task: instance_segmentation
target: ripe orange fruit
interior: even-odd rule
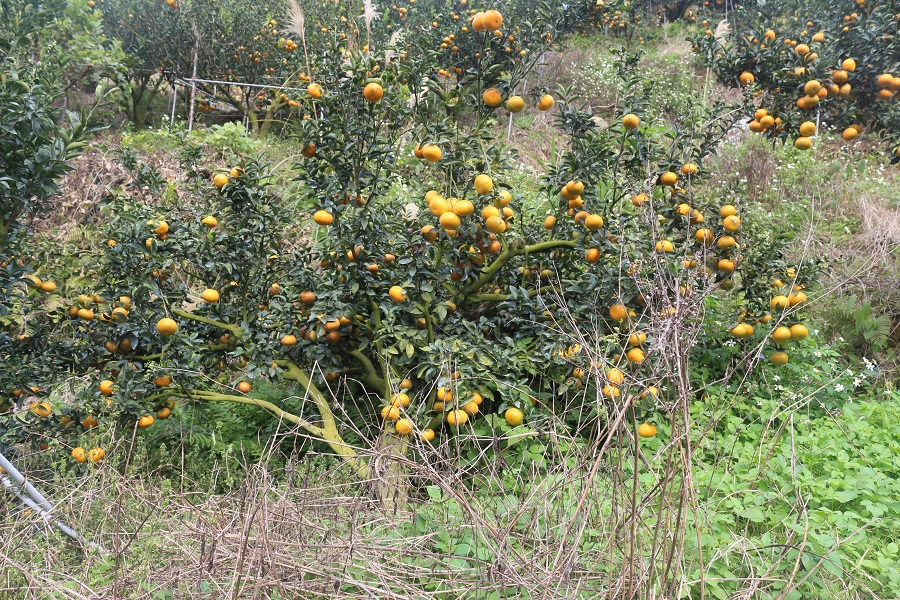
[[[661,185],[669,187],[675,186],[677,182],[677,175],[673,172],[669,171],[662,174],[659,180]]]
[[[585,258],[586,262],[591,263],[595,263],[599,260],[600,256],[600,250],[596,248],[589,248],[585,254]]]
[[[110,380],[102,380],[99,385],[99,389],[102,395],[107,396],[111,396],[114,392],[114,382]]]
[[[44,418],[50,415],[52,411],[51,406],[46,402],[41,402],[39,403],[35,403],[30,406],[29,411],[33,414],[39,417]]]
[[[494,107],[499,106],[502,100],[502,96],[499,90],[495,88],[489,88],[483,92],[482,97],[483,101],[486,105],[490,107]]]
[[[493,189],[493,182],[490,176],[485,174],[481,174],[476,176],[474,182],[474,187],[477,193],[481,195],[486,195],[490,193]]]
[[[376,103],[381,100],[384,94],[384,91],[381,85],[375,82],[373,82],[366,85],[363,92],[364,97],[371,103]]]
[[[171,409],[167,407],[164,407],[158,410],[156,414],[158,419],[162,420],[166,419],[170,417],[172,413]]]
[[[894,77],[890,74],[886,73],[878,76],[876,80],[876,84],[883,89],[891,89],[893,82]]]
[[[799,130],[800,135],[804,137],[810,137],[815,134],[817,129],[815,123],[810,121],[806,121],[800,125]]]
[[[726,231],[730,232],[734,232],[740,229],[741,223],[740,218],[735,215],[730,215],[723,220],[723,226]]]
[[[634,114],[630,113],[625,115],[622,119],[622,123],[626,130],[632,130],[636,128],[640,125],[640,120],[638,116]]]
[[[382,419],[389,422],[393,422],[397,421],[400,417],[400,408],[390,405],[385,405],[382,409],[381,413]]]
[[[808,137],[803,137],[801,136],[796,139],[794,143],[794,147],[799,150],[806,150],[810,149],[812,145],[812,140]]]
[[[592,231],[596,231],[603,227],[604,223],[603,219],[600,215],[594,214],[590,214],[585,220],[585,224],[586,228]]]
[[[469,420],[469,415],[465,411],[457,409],[452,411],[448,412],[446,418],[448,424],[452,426],[457,426],[461,425],[465,423]]]
[[[505,221],[499,216],[489,216],[485,222],[485,226],[490,232],[495,234],[502,233],[507,230],[507,225]]]
[[[524,107],[524,100],[521,96],[515,95],[509,98],[506,103],[506,107],[510,112],[514,113],[518,113],[522,111]]]
[[[770,361],[772,365],[778,366],[782,366],[788,363],[789,359],[788,354],[782,351],[775,351],[770,357]]]
[[[817,80],[814,79],[807,82],[804,86],[804,91],[808,96],[812,96],[817,95],[822,88],[821,83]]]
[[[548,216],[545,220],[543,225],[545,229],[552,229],[555,225],[556,221],[556,217],[552,216]]]
[[[628,341],[629,345],[633,347],[638,347],[643,344],[647,340],[647,335],[643,332],[639,331],[630,335]]]
[[[297,338],[293,335],[289,334],[281,337],[280,343],[284,346],[294,346],[297,342]]]
[[[432,197],[428,202],[429,211],[435,216],[439,217],[452,209],[451,203],[446,199],[438,195]]]
[[[95,317],[93,310],[85,308],[77,309],[77,316],[84,320],[91,320]]]
[[[496,10],[489,10],[484,12],[482,18],[482,25],[486,31],[498,31],[502,25],[503,21],[502,14]]]
[[[152,426],[155,421],[154,417],[151,415],[143,415],[138,421],[138,427],[142,428],[146,428]]]
[[[784,344],[791,340],[791,331],[788,327],[784,326],[778,326],[772,333],[771,337],[773,341],[777,344]]]
[[[644,423],[639,426],[637,431],[639,436],[643,438],[650,438],[654,437],[657,433],[657,428],[653,425],[648,423]]]
[[[404,393],[398,393],[394,394],[391,400],[391,405],[397,407],[408,407],[411,401],[408,395]]]
[[[508,425],[515,427],[522,424],[524,420],[524,415],[520,409],[513,407],[511,407],[506,410],[504,414],[504,418]]]
[[[249,383],[245,381],[242,381],[237,384],[237,390],[243,393],[248,393],[251,391],[252,387]]]
[[[710,244],[714,241],[714,235],[712,231],[705,228],[701,228],[696,231],[695,235],[695,239],[700,243],[705,245]]]
[[[791,307],[805,303],[807,297],[805,293],[800,291],[793,293],[789,294],[788,299],[789,304]]]
[[[406,300],[407,295],[403,288],[397,285],[393,285],[389,290],[389,297],[396,303],[400,303]]]
[[[215,228],[218,224],[218,220],[214,216],[208,215],[201,220],[202,224],[210,228]]]
[[[858,136],[858,131],[852,127],[847,127],[842,133],[842,138],[847,141],[853,140],[854,138]]]
[[[459,216],[451,211],[449,211],[442,214],[439,221],[441,226],[448,230],[454,230],[458,229],[461,223]]]
[[[674,246],[671,241],[665,239],[658,241],[655,245],[655,250],[658,252],[669,253],[674,252]]]
[[[462,217],[468,216],[472,214],[475,209],[474,205],[470,201],[466,200],[459,200],[453,204],[453,211],[457,216]]]
[[[622,304],[615,304],[609,308],[609,316],[615,321],[621,321],[625,320],[628,316],[627,308]]]
[[[412,422],[408,419],[404,418],[397,421],[395,425],[395,430],[398,435],[408,435],[413,432],[413,426]]]
[[[795,341],[801,341],[805,339],[809,335],[809,331],[807,327],[803,325],[798,323],[790,327],[791,339]]]
[[[547,111],[551,109],[555,103],[554,99],[550,94],[545,94],[540,97],[537,107],[540,111]]]
[[[808,45],[804,44],[798,44],[794,49],[795,53],[801,56],[805,56],[810,53],[810,49]]]
[[[641,193],[639,193],[632,196],[631,201],[633,205],[637,207],[641,207],[645,202],[649,200],[648,195]]]
[[[320,99],[323,95],[323,90],[317,83],[313,83],[307,86],[307,91],[312,99]]]
[[[163,318],[158,322],[156,326],[157,330],[161,335],[168,336],[173,334],[178,330],[178,325],[173,319],[169,318]]]
[[[101,448],[92,448],[88,453],[88,459],[95,463],[102,461],[105,457],[105,451]]]
[[[649,396],[655,398],[659,397],[659,389],[654,386],[651,386],[642,391],[640,395],[640,399],[643,400]]]
[[[462,406],[462,410],[467,414],[472,417],[476,415],[480,411],[478,402],[470,401]]]
[[[717,268],[720,272],[725,273],[730,273],[734,271],[735,267],[734,262],[728,259],[720,259],[717,264]]]
[[[422,148],[422,153],[424,158],[430,162],[437,162],[442,156],[442,152],[441,148],[435,145],[427,145]]]
[[[40,286],[41,291],[47,293],[51,293],[55,291],[57,286],[54,282],[48,281],[43,281]]]
[[[770,302],[770,306],[772,310],[780,309],[784,309],[789,306],[789,300],[787,296],[781,295],[776,295]]]
[[[171,383],[171,377],[167,375],[155,377],[153,381],[156,386],[161,387],[168,387]]]
[[[422,235],[426,237],[429,241],[433,241],[437,238],[438,234],[438,230],[434,226],[430,225],[427,225],[422,227],[421,231]]]
[[[72,457],[76,460],[77,463],[84,463],[87,461],[86,450],[82,447],[75,447],[71,452]]]
[[[841,62],[841,66],[843,70],[851,72],[855,71],[857,65],[855,60],[851,58],[848,58]]]
[[[316,302],[317,296],[313,292],[309,291],[303,291],[299,296],[300,301],[306,304],[312,304]]]
[[[729,330],[729,333],[734,336],[740,338],[744,338],[749,337],[748,328],[747,324],[740,323],[735,326]]]
[[[430,429],[426,429],[422,431],[421,438],[424,441],[429,442],[435,438],[435,434],[434,430]]]
[[[604,398],[613,399],[619,397],[621,393],[620,389],[616,386],[607,384],[602,388],[601,392]]]
[[[334,218],[332,214],[325,210],[318,210],[314,213],[313,218],[314,222],[321,226],[328,226],[332,224],[334,220]]]
[[[216,290],[212,289],[207,289],[202,292],[201,297],[208,303],[214,303],[218,301],[220,296]]]
[[[624,383],[625,379],[625,374],[619,368],[613,368],[607,371],[606,376],[607,380],[612,383],[618,385]]]
[[[229,181],[229,176],[223,173],[217,173],[213,178],[213,183],[216,187],[220,189],[226,185]]]
[[[509,205],[512,200],[512,194],[507,190],[500,190],[497,196],[494,200],[494,205],[498,208],[503,208]]]
[[[626,358],[629,362],[634,363],[641,363],[645,359],[645,355],[643,351],[639,348],[631,348],[626,354]]]
[[[696,164],[692,163],[686,163],[682,168],[682,173],[685,175],[690,175],[698,173],[699,168]]]
[[[746,86],[754,82],[755,78],[753,74],[749,72],[744,72],[739,76],[739,80],[742,86]]]

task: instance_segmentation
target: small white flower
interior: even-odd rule
[[[839,393],[844,391],[844,386],[841,384],[839,383],[835,385],[834,390],[835,392]]]
[[[780,381],[780,377],[778,375],[774,375],[773,378],[774,381]]]

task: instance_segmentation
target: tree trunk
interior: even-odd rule
[[[392,433],[383,432],[379,438],[374,454],[370,460],[370,473],[374,494],[382,510],[386,512],[394,513],[407,511],[408,506],[408,468],[406,464],[406,456],[408,449],[408,443],[405,438],[400,437]]]

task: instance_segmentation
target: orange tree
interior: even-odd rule
[[[64,93],[60,69],[63,65],[55,61],[52,47],[45,47],[44,55],[50,62],[41,59],[41,44],[52,38],[55,28],[65,27],[65,4],[15,6],[0,13],[0,174],[0,359],[4,365],[0,369],[0,411],[5,412],[13,407],[11,401],[46,394],[46,384],[53,379],[52,365],[34,361],[35,355],[41,353],[43,332],[49,324],[42,309],[47,294],[56,291],[56,283],[42,280],[32,273],[36,266],[30,263],[28,220],[52,208],[52,200],[58,191],[57,180],[70,169],[67,161],[81,153],[87,140],[97,129],[90,121],[90,113],[65,113],[54,106]],[[67,127],[61,123],[66,116],[69,122]],[[26,380],[31,383],[27,388],[20,383]],[[0,423],[0,435],[5,425]]]
[[[127,118],[138,127],[143,127],[154,106],[173,83],[173,73],[190,73],[191,55],[194,39],[191,29],[191,19],[177,2],[130,0],[97,0],[93,4],[95,10],[100,14],[106,35],[119,44],[125,55],[124,69],[112,75],[112,79],[122,92],[122,102]]]
[[[897,36],[900,18],[889,4],[833,0],[801,4],[783,2],[779,9],[743,7],[734,15],[734,29],[724,42],[707,30],[694,38],[694,48],[725,82],[746,87],[758,101],[748,109],[752,115],[750,130],[783,142],[792,141],[800,150],[811,147],[817,124],[824,123],[837,128],[845,140],[852,140],[868,129],[885,134],[895,162],[900,160],[898,131],[900,126],[900,43]]]
[[[424,35],[405,52],[334,52],[313,78],[321,90],[296,132],[304,157],[297,168],[315,227],[310,235],[292,224],[291,204],[271,186],[265,167],[251,160],[185,186],[195,199],[190,203],[146,205],[124,196],[111,199],[104,211],[107,239],[95,288],[69,291],[66,312],[46,315],[58,325],[40,339],[40,360],[47,370],[86,375],[73,403],[23,413],[31,397],[18,400],[20,420],[6,420],[7,436],[79,434],[113,418],[142,428],[170,415],[180,397],[196,403],[237,403],[259,407],[327,444],[365,477],[373,469],[356,448],[359,434],[377,436],[381,445],[401,454],[445,442],[469,427],[528,428],[558,417],[582,433],[604,427],[620,407],[635,403],[641,436],[650,437],[670,406],[661,395],[677,332],[699,327],[705,299],[714,293],[735,293],[732,334],[761,346],[768,336],[766,311],[754,308],[770,301],[771,269],[780,267],[775,251],[746,254],[738,208],[693,192],[705,161],[731,124],[722,105],[695,115],[672,130],[640,122],[647,102],[629,57],[619,69],[629,90],[615,125],[600,129],[590,115],[562,99],[551,114],[570,142],[538,187],[516,185],[512,159],[497,140],[515,69],[482,68],[438,87],[433,43]],[[282,401],[264,400],[256,390],[262,380],[294,382]],[[805,299],[794,292],[774,313],[780,326]],[[542,93],[528,110],[551,110],[555,99]],[[8,375],[20,386],[29,384],[30,372],[24,366]],[[775,352],[772,362],[782,364],[788,355]]]

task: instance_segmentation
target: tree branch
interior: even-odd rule
[[[296,381],[301,384],[316,405],[323,423],[320,434],[316,434],[325,442],[340,456],[346,459],[362,478],[369,477],[369,467],[359,456],[342,438],[337,430],[336,421],[327,399],[311,381],[309,375],[295,363],[285,358],[274,362],[285,371],[284,375],[285,379]]]
[[[244,333],[241,327],[237,325],[228,324],[217,320],[201,316],[179,309],[173,309],[172,313],[182,318],[192,320],[219,328],[231,332],[238,338],[242,338]]]
[[[379,390],[383,390],[385,387],[385,380],[377,374],[377,372],[373,364],[368,357],[358,350],[353,350],[348,354],[363,366],[364,372],[363,381],[368,385]]]

